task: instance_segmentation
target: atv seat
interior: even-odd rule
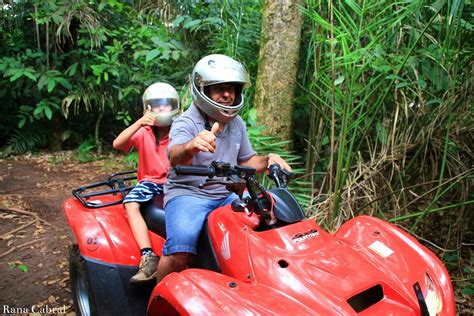
[[[200,268],[215,271],[220,273],[221,271],[210,240],[207,218],[199,235],[197,254],[194,259],[192,265],[193,268]],[[142,204],[140,210],[149,230],[166,239],[165,212],[163,208],[163,195],[158,195],[152,201]]]
[[[155,196],[154,200],[141,204],[140,209],[141,213],[149,230],[155,233],[164,238],[166,238],[165,213],[163,207],[163,194]]]

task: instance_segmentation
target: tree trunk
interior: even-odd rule
[[[60,113],[56,112],[54,114],[52,118],[52,130],[50,147],[52,151],[60,151],[62,148],[62,136],[64,129],[64,120]]]
[[[303,0],[281,0],[277,1],[265,0],[262,22],[262,30],[258,74],[256,89],[257,122],[267,127],[264,131],[264,135],[280,135],[286,140],[291,140],[293,104],[295,81],[298,66],[301,32],[303,18],[297,6],[302,5]]]

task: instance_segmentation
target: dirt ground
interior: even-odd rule
[[[53,314],[61,313],[75,315],[69,287],[68,262],[68,248],[74,242],[74,238],[67,224],[61,205],[65,199],[72,197],[71,192],[73,188],[99,181],[105,180],[111,173],[131,169],[125,165],[123,156],[111,155],[102,160],[79,164],[73,152],[61,152],[52,154],[25,155],[4,160],[0,159],[0,314],[22,313],[35,312]],[[454,282],[458,315],[470,315],[474,308],[471,296],[462,295]]]
[[[68,264],[68,247],[74,242],[74,238],[67,224],[61,205],[65,199],[70,198],[72,189],[82,185],[105,180],[110,173],[127,170],[122,156],[111,156],[106,159],[82,164],[77,163],[73,152],[62,152],[54,154],[28,155],[0,161],[0,273],[1,277],[0,288],[0,314],[15,312],[20,313],[27,312],[54,313],[59,312],[74,315],[69,285]],[[50,311],[46,308],[58,308]]]

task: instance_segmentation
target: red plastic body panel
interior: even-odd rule
[[[84,207],[78,200],[72,198],[65,201],[63,206],[68,223],[72,229],[77,240],[81,254],[86,257],[99,260],[108,263],[123,265],[131,265],[138,266],[140,259],[140,250],[131,232],[125,212],[125,210],[121,204],[102,208],[93,209]],[[164,243],[164,239],[156,234],[149,232],[150,240],[155,253],[160,254]],[[113,200],[113,196],[100,197],[102,202],[108,202]]]
[[[453,289],[449,274],[441,260],[433,253],[428,249],[419,243],[416,239],[397,227],[377,218],[366,216],[359,216],[347,222],[339,228],[335,236],[342,239],[351,244],[357,249],[363,249],[363,252],[373,260],[379,269],[388,274],[395,275],[408,288],[412,287],[415,282],[419,281],[421,285],[425,285],[423,274],[428,273],[438,289],[445,295],[441,295],[443,310],[440,315],[455,315],[455,305],[453,293]],[[385,258],[366,248],[375,241],[379,241],[388,246],[394,253]]]
[[[180,315],[232,315],[236,314],[243,315],[281,315],[283,311],[289,311],[297,315],[320,315],[309,308],[281,292],[264,285],[248,284],[227,276],[213,272],[204,270],[189,269],[182,272],[169,275],[155,288],[151,296],[148,311],[149,315],[159,315],[162,310],[163,299],[170,303]]]
[[[427,272],[432,276],[443,295],[443,312],[439,315],[455,315],[452,287],[448,275],[439,259],[407,234],[389,224],[371,217],[363,216],[348,222],[334,235],[326,233],[312,219],[276,229],[260,232],[254,230],[258,221],[253,217],[247,218],[245,214],[232,212],[228,206],[214,211],[208,218],[211,239],[223,274],[230,278],[207,271],[184,272],[171,275],[155,289],[149,305],[150,312],[158,308],[160,297],[172,305],[181,314],[202,314],[197,308],[202,307],[205,313],[223,313],[227,307],[244,312],[251,311],[255,314],[270,314],[285,311],[305,313],[307,307],[312,315],[321,314],[357,315],[356,311],[348,304],[348,299],[375,286],[383,287],[383,299],[358,314],[360,315],[420,315],[420,308],[412,285],[418,282],[425,289],[424,279]],[[368,247],[376,241],[386,244],[393,252],[385,258]],[[238,282],[239,286],[254,295],[253,300],[237,291],[228,290],[227,282]],[[285,308],[272,301],[266,301],[269,295],[288,298]],[[224,298],[221,293],[227,293]]]

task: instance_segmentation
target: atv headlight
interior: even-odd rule
[[[425,300],[429,314],[430,316],[434,316],[439,314],[441,312],[442,308],[442,299],[439,292],[431,278],[429,274],[427,272],[425,278],[426,289]]]

